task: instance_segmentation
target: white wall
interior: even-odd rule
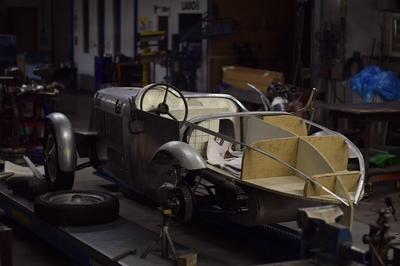
[[[134,53],[134,23],[135,23],[133,18],[134,4],[134,0],[121,0],[121,53],[127,56],[133,57]]]
[[[104,20],[105,25],[104,36],[105,34],[104,51],[106,55],[112,55],[114,50],[114,41],[113,43],[114,37],[113,38],[114,33],[114,29],[113,25],[114,21],[113,12],[113,0],[105,0],[105,22]]]
[[[94,76],[94,57],[97,52],[95,51],[93,46],[98,44],[93,39],[93,31],[97,29],[97,23],[92,24],[92,19],[89,20],[89,52],[87,53],[84,52],[83,43],[83,6],[81,0],[74,0],[74,41],[75,39],[74,48],[74,62],[77,68],[78,76],[83,74],[84,75]],[[95,6],[94,0],[89,0],[89,16],[90,18],[97,14],[95,9],[93,9]]]
[[[199,10],[182,10],[182,2],[188,2],[188,0],[139,0],[138,9],[138,15],[143,17],[147,17],[149,21],[149,28],[146,30],[157,30],[157,19],[159,15],[165,15],[169,16],[169,48],[170,50],[172,45],[172,41],[171,34],[177,34],[179,29],[179,14],[189,13],[200,14],[207,12],[207,0],[198,0]],[[207,91],[207,68],[208,70],[207,61],[207,55],[206,50],[207,42],[203,40],[202,62],[200,67],[197,73],[197,89],[200,91]],[[165,68],[157,64],[155,74],[154,81],[157,82],[163,81],[166,74]],[[155,13],[154,6],[165,7],[170,8],[168,13]]]

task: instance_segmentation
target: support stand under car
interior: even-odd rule
[[[159,238],[154,241],[143,253],[140,258],[146,258],[149,253],[155,249],[161,241],[161,254],[162,258],[169,259],[169,251],[171,250],[174,262],[177,260],[177,255],[175,247],[169,232],[169,224],[171,217],[173,217],[172,205],[171,201],[167,200],[160,209],[163,217],[160,233]]]

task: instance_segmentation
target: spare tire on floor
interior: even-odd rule
[[[76,226],[84,226],[102,224],[110,222],[118,218],[119,216],[119,202],[116,197],[108,193],[97,191],[69,190],[67,191],[62,191],[50,192],[37,197],[34,203],[34,207],[35,215],[41,219],[53,225]]]

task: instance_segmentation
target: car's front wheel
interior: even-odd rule
[[[173,216],[174,216],[174,220],[180,223],[184,223],[189,221],[193,217],[194,207],[193,196],[190,187],[185,183],[180,183],[175,189],[170,192],[168,199],[169,204],[171,208]]]
[[[45,175],[49,191],[53,191],[66,190],[72,189],[74,181],[74,171],[67,172],[60,170],[60,163],[58,151],[60,150],[58,145],[56,133],[54,126],[50,120],[47,124],[46,122],[44,137],[43,149],[44,157],[44,165]]]

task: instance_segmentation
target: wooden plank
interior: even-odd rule
[[[294,134],[286,130],[264,122],[263,120],[255,117],[245,117],[248,119],[244,119],[244,141],[248,144],[252,144],[258,141],[279,138],[283,138],[294,137]]]
[[[304,187],[304,196],[307,197],[318,196],[327,195],[328,193],[320,187],[309,181],[307,181]],[[329,175],[325,176],[313,176],[314,180],[326,188],[334,192],[335,190],[336,176],[334,175]]]
[[[305,123],[303,119],[299,117],[291,115],[278,115],[276,116],[264,116],[263,120],[268,123],[277,127],[281,128],[294,134],[294,135],[301,136],[307,136],[307,128]]]
[[[348,173],[344,174],[337,173],[338,179],[339,177],[341,181],[346,188],[348,192],[354,192],[357,190],[359,182],[359,177],[360,179],[361,173],[358,171],[349,171]]]
[[[302,139],[308,142],[324,156],[332,167],[333,167],[334,171],[340,171],[347,170],[349,150],[348,152],[348,146],[344,139],[340,136],[336,136],[332,135],[333,136],[310,136],[302,137]]]
[[[242,169],[242,180],[282,176],[288,176],[293,175],[293,171],[280,163],[258,152],[251,150],[246,150],[244,154]],[[298,137],[293,137],[291,138],[270,139],[258,142],[251,146],[267,152],[288,163],[294,167],[296,164]]]
[[[310,176],[322,174],[330,173],[334,172],[334,170],[325,157],[313,146],[309,143],[303,139],[299,138],[297,155],[296,166],[297,169]]]
[[[303,179],[297,176],[293,175],[294,176],[282,176],[265,178],[255,179],[246,180],[246,182],[253,184],[262,188],[272,189],[273,190],[280,191],[280,192],[293,194],[299,196],[303,196],[303,190],[305,182]]]
[[[397,103],[363,103],[359,104],[318,104],[317,107],[324,108],[331,111],[336,111],[345,113],[361,115],[376,114],[386,114],[390,113],[395,114],[397,113],[400,114],[400,105]]]
[[[339,195],[345,198],[349,198],[349,192],[351,193],[356,191],[358,184],[359,178],[361,174],[359,171],[342,171],[344,172],[339,172],[328,174],[318,175],[312,176],[317,182]],[[304,195],[307,197],[328,195],[328,193],[318,186],[315,185],[309,181],[307,181],[304,188]],[[341,184],[336,184],[338,178],[340,180]],[[342,185],[342,189],[338,186]]]

